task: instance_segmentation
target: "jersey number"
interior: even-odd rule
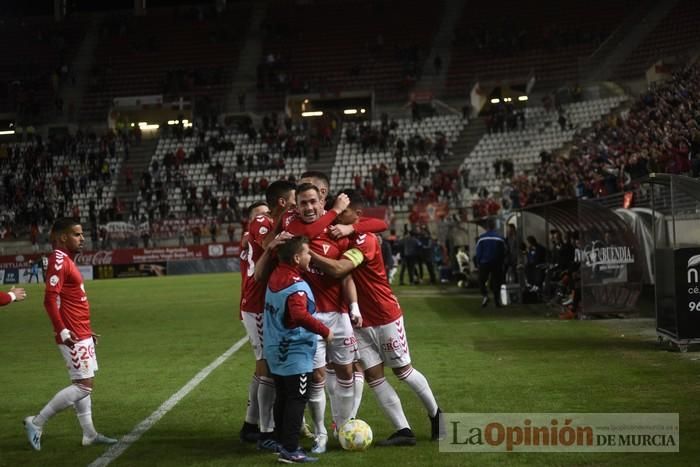
[[[248,267],[246,273],[247,277],[251,277],[254,275],[255,271],[255,264],[253,260],[253,249],[252,242],[249,241],[248,246],[247,259]]]

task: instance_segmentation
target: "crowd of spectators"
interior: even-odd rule
[[[448,156],[448,142],[446,134],[438,130],[431,136],[421,134],[417,131],[406,137],[401,137],[397,132],[399,125],[395,120],[389,118],[387,114],[382,114],[378,125],[373,125],[368,121],[359,123],[351,122],[345,125],[345,142],[358,145],[362,155],[374,151],[385,152],[390,151],[393,155],[393,165],[383,162],[373,164],[368,175],[363,176],[357,171],[353,176],[353,188],[362,191],[364,197],[370,204],[389,205],[397,205],[404,201],[406,192],[410,193],[410,203],[445,201],[456,200],[462,187],[460,174],[455,170],[431,170],[435,162],[440,162]]]
[[[0,145],[0,170],[2,177],[0,188],[0,206],[2,210],[3,238],[13,238],[28,234],[34,244],[41,233],[46,234],[48,227],[57,216],[71,216],[88,219],[94,223],[114,220],[120,215],[118,199],[106,200],[107,194],[105,188],[109,186],[116,175],[115,161],[124,157],[129,143],[127,134],[110,132],[99,135],[91,131],[78,130],[74,135],[62,135],[49,137],[46,141],[35,133],[20,134],[18,143]],[[82,212],[78,197],[87,199],[88,212]]]
[[[612,114],[595,124],[591,131],[575,136],[571,150],[567,155],[541,153],[541,163],[532,175],[517,174],[504,190],[506,201],[514,208],[537,203],[572,197],[587,198],[606,196],[635,188],[638,180],[652,172],[659,172],[700,176],[700,110],[693,103],[700,101],[700,68],[695,64],[688,64],[676,71],[668,81],[655,84],[632,104],[628,111]]]
[[[181,144],[174,152],[167,152],[161,161],[153,159],[149,168],[141,174],[139,184],[140,204],[135,211],[141,213],[138,220],[151,222],[158,219],[166,219],[176,216],[172,211],[169,193],[180,192],[186,217],[200,217],[211,216],[222,222],[241,221],[241,208],[238,201],[241,195],[263,195],[269,183],[276,181],[264,172],[268,170],[284,170],[289,159],[302,158],[319,159],[321,147],[332,143],[336,122],[331,119],[319,119],[311,123],[305,120],[295,124],[290,118],[281,118],[276,112],[264,116],[259,127],[248,120],[240,123],[235,131],[245,135],[247,143],[259,145],[260,151],[252,152],[236,147],[236,143],[227,138],[227,130],[221,125],[217,125],[214,132],[207,132],[204,126],[183,130],[176,127],[172,129],[174,138],[197,135],[197,145],[188,153]],[[199,187],[189,176],[188,166],[192,164],[207,165],[207,171],[215,181],[215,185]],[[223,150],[232,152],[235,163],[229,171],[223,163],[220,154]],[[294,181],[295,174],[288,174],[287,179]]]

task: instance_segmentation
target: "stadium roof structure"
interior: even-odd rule
[[[533,205],[522,208],[519,212],[534,214],[544,219],[550,228],[554,228],[564,233],[592,229],[597,229],[603,231],[625,230],[627,224],[611,209],[601,205],[593,200],[583,200],[571,198]]]

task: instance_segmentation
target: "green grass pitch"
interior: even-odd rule
[[[622,466],[695,465],[700,457],[700,354],[671,352],[655,346],[651,321],[561,321],[547,317],[537,308],[480,309],[478,297],[443,293],[434,288],[396,288],[403,308],[414,366],[425,374],[445,412],[678,412],[680,416],[680,454],[609,453],[470,453],[440,453],[437,444],[429,441],[429,421],[417,397],[393,376],[388,378],[400,394],[405,411],[418,437],[417,447],[371,448],[364,453],[343,452],[333,440],[327,454],[321,456],[320,465],[484,466],[489,465]],[[93,318],[93,328],[103,336],[97,349],[100,367],[93,397],[93,413],[97,429],[111,436],[123,437],[201,370],[245,335],[238,318],[240,275],[220,274],[86,282]],[[28,300],[0,309],[0,466],[85,466],[105,452],[105,447],[80,447],[80,429],[72,409],[61,413],[46,424],[41,453],[30,450],[20,421],[27,415],[36,413],[68,380],[59,352],[53,343],[50,323],[43,309],[43,285],[28,286]],[[124,467],[274,465],[276,457],[239,442],[238,431],[242,422],[254,360],[248,344],[243,346],[110,465]],[[390,434],[391,428],[379,409],[367,385],[359,416],[370,424],[377,440]]]

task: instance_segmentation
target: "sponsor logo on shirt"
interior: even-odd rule
[[[327,254],[330,248],[330,245],[324,243],[322,246],[324,254],[324,255]]]
[[[267,227],[264,226],[260,228],[259,231],[260,234],[263,235],[267,234],[269,230]]]

